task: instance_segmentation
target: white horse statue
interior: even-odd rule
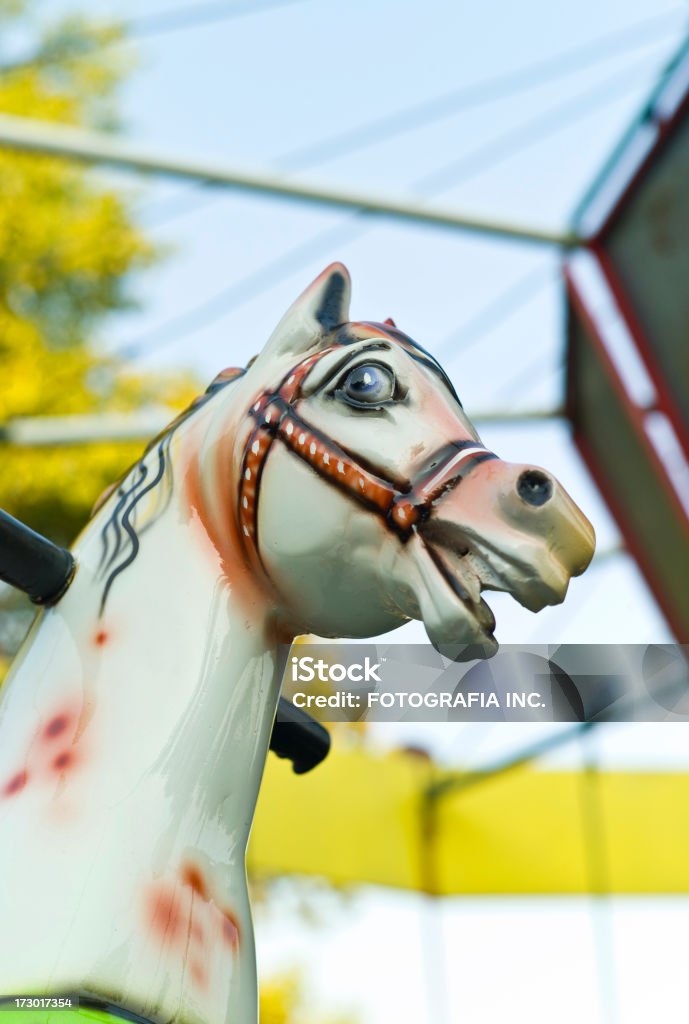
[[[557,481],[542,469],[507,464],[485,449],[438,362],[391,323],[348,322],[350,276],[341,264],[327,268],[289,310],[260,354],[245,371],[226,371],[148,450],[100,505],[73,547],[76,575],[60,599],[41,611],[2,691],[0,715],[0,995],[77,996],[102,1011],[90,1017],[181,1024],[255,1024],[258,1015],[255,957],[245,872],[245,851],[279,695],[282,669],[277,647],[308,631],[326,637],[371,637],[420,618],[433,644],[478,645],[485,656],[495,651],[494,618],[480,592],[503,589],[532,611],[563,600],[570,577],[586,569],[595,545],[591,526]]]

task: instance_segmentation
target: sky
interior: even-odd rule
[[[471,4],[441,0],[309,0],[272,6],[167,32],[146,34],[146,17],[171,9],[161,0],[44,0],[37,6],[46,19],[66,10],[141,19],[136,68],[121,91],[125,135],[153,149],[395,196],[410,194],[476,215],[562,231],[614,143],[636,113],[689,26],[688,5],[670,0],[581,0],[576,4],[497,0]],[[256,353],[296,294],[333,259],[343,259],[353,276],[352,318],[380,320],[389,317],[443,361],[471,417],[490,410],[554,409],[562,403],[563,312],[558,253],[552,249],[348,214],[292,202],[122,175],[116,180],[131,190],[140,223],[170,251],[164,263],[131,281],[139,309],[112,317],[102,328],[100,341],[108,350],[138,350],[138,366],[193,368],[204,380]],[[407,1022],[580,1021],[609,1024],[681,1019],[683,962],[678,959],[688,921],[686,900],[545,901],[461,900],[426,906],[411,897],[363,891],[329,906],[329,921],[314,933],[290,906],[290,893],[258,919],[259,958],[266,970],[308,961],[315,997],[324,1005],[356,1008],[362,1020]],[[573,581],[565,604],[534,616],[501,594],[491,598],[500,641],[518,643],[671,642],[671,635],[632,560],[615,550],[620,537],[574,448],[565,422],[479,425],[485,444],[508,460],[539,463],[554,471],[595,525],[601,554],[583,578]],[[599,754],[602,765],[673,767],[689,763],[688,732],[677,726],[614,726],[599,731]],[[448,763],[487,762],[533,737],[533,728],[505,726],[426,729],[413,734]],[[545,763],[576,765],[581,753],[567,748]],[[412,623],[398,639],[424,640],[422,628]],[[399,742],[401,733],[378,732],[377,743]],[[224,5],[198,2],[199,15]],[[447,996],[438,997],[438,962]],[[429,107],[445,111],[431,121]]]
[[[127,135],[154,149],[210,158],[261,170],[285,168],[308,179],[397,195],[411,192],[475,214],[562,230],[582,194],[680,38],[686,19],[682,6],[644,3],[551,9],[537,3],[474,8],[459,4],[349,4],[345,15],[331,3],[309,0],[234,19],[141,39],[138,69],[122,92]],[[554,409],[562,400],[563,316],[557,251],[356,216],[306,205],[172,183],[154,186],[137,181],[141,222],[174,252],[162,265],[133,282],[141,310],[109,320],[102,341],[113,348],[138,348],[142,365],[192,367],[207,380],[223,365],[245,362],[262,344],[293,297],[332,259],[341,258],[353,272],[353,318],[384,319],[387,315],[444,361],[471,416],[487,410]],[[669,640],[670,635],[632,561],[621,555],[601,558],[583,579],[574,581],[566,604],[534,616],[501,595],[494,600],[502,642],[583,642]],[[592,519],[604,554],[619,543],[617,532],[570,441],[565,423],[482,427],[483,441],[504,458],[551,467]],[[397,115],[460,89],[470,94],[462,111],[424,126],[415,114],[412,131],[367,144],[328,160],[319,159],[338,137],[393,114]],[[593,49],[582,72],[576,55],[558,66],[557,55],[616,34],[630,42],[603,61],[604,45]],[[480,83],[529,69],[546,63],[546,83],[528,88],[480,87]],[[491,328],[492,304],[507,291],[519,308]],[[144,8],[117,4],[120,16]],[[89,11],[109,9],[91,0]]]

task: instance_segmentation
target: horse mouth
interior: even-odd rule
[[[488,587],[469,547],[449,548],[440,543],[424,538],[424,544],[440,575],[476,625],[479,638],[495,643],[494,631],[496,627],[496,622],[493,612],[480,593],[485,589],[504,589],[493,585]]]
[[[424,533],[424,543],[439,573],[486,638],[494,642],[495,619],[490,608],[480,595],[485,591],[496,591],[510,594],[517,602],[532,612],[538,612],[547,605],[560,604],[564,599],[572,571],[542,542],[533,542],[521,551],[514,545],[495,544],[466,526],[458,528],[456,524],[430,520]]]

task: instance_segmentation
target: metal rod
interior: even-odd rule
[[[548,421],[566,418],[566,410],[562,407],[555,407],[551,408],[539,408],[509,411],[491,410],[479,411],[470,415],[471,422],[484,424],[511,425],[515,423]]]
[[[75,569],[74,558],[68,550],[60,547],[0,509],[0,579],[25,593],[37,604],[53,604],[65,592],[73,577]]]
[[[103,442],[144,441],[161,432],[178,415],[176,410],[162,406],[128,413],[116,413],[55,416],[15,417],[0,426],[0,442],[21,447],[46,447]],[[471,417],[473,423],[511,425],[527,422],[557,419],[564,415],[563,410],[549,409],[514,412],[480,411]]]
[[[427,799],[436,800],[449,793],[468,789],[479,783],[492,779],[531,762],[576,739],[599,723],[595,720],[575,723],[570,729],[560,731],[524,748],[515,754],[499,760],[483,769],[450,774],[435,781],[427,790],[425,795]]]
[[[0,118],[0,147],[114,167],[130,171],[149,173],[298,200],[415,222],[463,230],[495,237],[564,248],[574,248],[582,241],[572,232],[556,232],[525,225],[476,217],[418,201],[413,197],[389,198],[385,196],[302,181],[276,174],[268,174],[212,162],[157,152],[108,134],[54,123],[2,114]]]
[[[483,769],[461,772],[452,772],[434,781],[426,790],[424,796],[427,801],[433,802],[452,792],[463,791],[519,768],[584,735],[596,726],[615,721],[625,721],[625,714],[636,713],[648,706],[655,706],[658,699],[676,699],[686,695],[689,675],[678,682],[674,680],[656,689],[653,695],[636,696],[632,695],[604,709],[588,720],[575,723],[571,728],[560,731],[495,762]]]
[[[117,413],[53,416],[21,417],[13,418],[0,427],[0,442],[23,447],[47,447],[108,442],[145,441],[161,432],[178,415],[176,410],[163,406],[159,406],[128,413]]]

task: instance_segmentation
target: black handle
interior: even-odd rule
[[[270,748],[278,757],[291,759],[294,773],[302,774],[311,770],[324,760],[330,750],[330,736],[327,730],[309,715],[284,698],[280,698],[270,743]]]
[[[66,590],[74,574],[75,564],[73,557],[69,551],[55,544],[0,509],[0,578],[28,595],[35,604],[53,604]]]

